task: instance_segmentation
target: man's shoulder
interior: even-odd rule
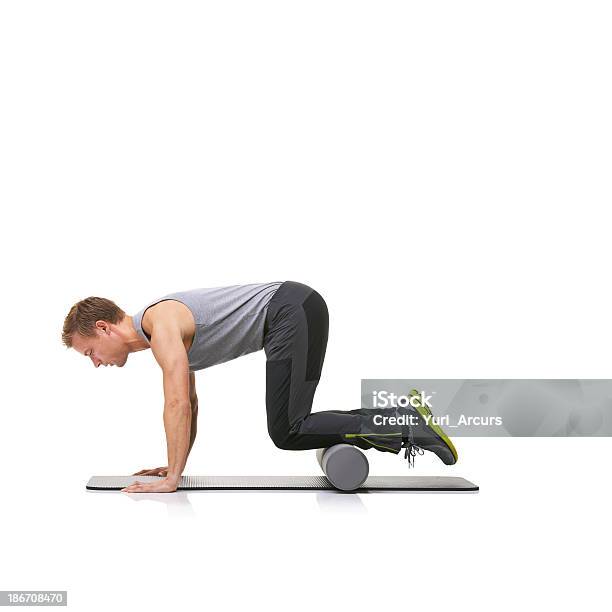
[[[150,336],[154,327],[157,325],[165,323],[178,323],[181,329],[186,332],[193,331],[195,323],[191,310],[182,302],[169,298],[164,298],[163,300],[147,308],[142,318],[142,326],[145,332]]]

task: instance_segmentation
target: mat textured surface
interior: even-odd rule
[[[287,490],[316,490],[335,489],[325,476],[182,476],[178,490],[234,490],[239,489],[268,490],[272,489]],[[355,491],[374,490],[440,491],[478,491],[480,487],[463,478],[443,476],[371,476]],[[86,485],[87,490],[119,490],[135,482],[151,482],[161,479],[155,476],[93,476]]]

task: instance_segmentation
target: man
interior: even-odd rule
[[[169,294],[150,302],[134,316],[129,316],[113,302],[104,298],[90,297],[75,304],[65,319],[62,337],[63,343],[90,359],[95,366],[124,366],[130,353],[151,349],[163,373],[164,407],[163,417],[167,443],[168,466],[140,471],[136,475],[159,475],[161,479],[151,483],[136,483],[122,490],[129,492],[172,492],[176,489],[196,436],[198,405],[194,372],[261,349],[266,352],[266,402],[268,431],[276,447],[289,450],[317,449],[343,443],[398,454],[403,447],[409,460],[424,449],[433,451],[447,465],[457,461],[456,449],[438,426],[426,423],[422,417],[432,413],[424,406],[344,411],[311,412],[314,394],[321,374],[328,337],[328,313],[326,304],[318,292],[301,283],[286,281],[189,290]],[[374,425],[374,415],[411,417],[408,425]]]

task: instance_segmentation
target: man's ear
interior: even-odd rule
[[[100,330],[106,333],[110,333],[110,327],[108,323],[103,320],[99,320],[95,322],[95,327]]]

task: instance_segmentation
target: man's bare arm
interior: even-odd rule
[[[195,386],[195,376],[193,372],[189,372],[190,390],[190,400],[192,417],[191,418],[191,423],[190,442],[188,456],[193,446],[197,433],[198,401]],[[168,472],[168,466],[140,470],[132,475],[138,476],[141,475],[166,477]]]
[[[122,490],[128,492],[172,492],[176,490],[185,465],[191,442],[191,427],[192,415],[188,357],[184,346],[180,325],[176,320],[168,317],[160,317],[152,323],[150,344],[154,355],[163,372],[164,406],[164,424],[167,442],[168,464],[166,477],[162,480],[151,483],[135,483]]]
[[[190,397],[189,367],[187,355],[183,342],[180,327],[177,322],[171,319],[161,319],[153,323],[151,334],[151,349],[163,372],[164,410],[163,416],[167,442],[168,464],[167,480],[177,484],[185,466],[190,447],[191,435],[191,423],[192,415]]]
[[[195,376],[194,372],[189,372],[190,394],[190,401],[192,417],[191,418],[191,428],[190,443],[188,453],[189,454],[194,443],[197,433],[198,402],[196,391],[195,382]]]

